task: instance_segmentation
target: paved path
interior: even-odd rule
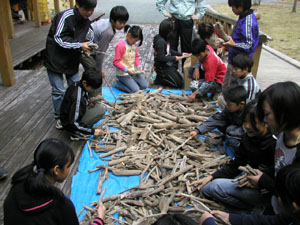
[[[261,88],[264,89],[273,83],[281,81],[291,80],[297,82],[300,86],[300,69],[290,64],[278,57],[270,53],[263,49],[260,61],[258,72],[257,80]],[[111,1],[103,0],[98,0],[97,10],[105,12],[105,16],[103,17],[109,18],[109,13],[111,8],[117,5],[124,5],[128,10],[130,15],[129,24],[158,24],[165,18],[157,11],[155,3],[156,3],[156,0],[125,0],[109,0]],[[226,3],[228,0],[206,0],[210,4]],[[281,3],[274,0],[262,0],[262,3]]]

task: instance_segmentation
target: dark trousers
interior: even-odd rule
[[[178,51],[179,37],[180,39],[181,52],[191,53],[191,45],[193,29],[194,22],[192,19],[188,20],[179,20],[174,18],[175,22],[174,27],[172,38],[170,41],[170,46],[172,50]],[[185,59],[183,59],[182,62],[182,67],[183,67]]]
[[[156,78],[153,84],[165,86],[173,88],[182,88],[184,84],[182,76],[180,74],[175,66],[173,66],[169,67],[160,69],[156,68],[155,70],[157,75],[156,74]]]

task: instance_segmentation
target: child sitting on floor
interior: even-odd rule
[[[190,133],[190,137],[194,137],[200,134],[204,134],[216,128],[217,128],[226,135],[229,144],[235,147],[239,147],[239,141],[244,133],[242,126],[243,122],[242,115],[245,108],[246,102],[247,93],[244,87],[236,85],[225,91],[224,92],[224,96],[226,103],[226,108],[222,112],[218,112],[211,116],[207,120],[203,122],[198,126],[195,127],[195,130]]]
[[[237,84],[243,86],[247,92],[248,94],[246,102],[248,103],[250,101],[254,99],[258,98],[261,92],[259,87],[256,81],[251,72],[251,69],[253,65],[253,60],[250,56],[245,53],[240,53],[234,57],[232,63],[233,69],[233,73],[237,79]],[[218,104],[221,109],[225,109],[225,103],[224,99],[222,95],[220,95],[218,99]]]
[[[116,77],[116,81],[114,82],[113,86],[118,89],[128,93],[132,93],[148,88],[148,83],[145,79],[142,74],[143,72],[136,44],[136,42],[140,41],[139,46],[141,46],[143,41],[143,36],[142,29],[138,26],[133,26],[125,25],[125,33],[128,29],[128,32],[125,39],[119,40],[116,46],[115,51],[115,56],[113,60],[113,64],[116,68],[117,73]]]
[[[100,129],[95,129],[91,127],[102,118],[104,117],[105,113],[105,109],[102,104],[89,102],[89,94],[101,86],[102,82],[102,77],[99,70],[95,68],[89,68],[85,70],[80,81],[72,84],[67,90],[64,96],[63,101],[61,107],[60,119],[64,129],[68,130],[71,134],[71,140],[78,140],[84,138],[89,138],[89,135],[102,136],[104,132]]]
[[[169,41],[171,35],[174,28],[174,22],[170,19],[165,19],[160,23],[159,28],[159,33],[155,36],[153,41],[154,55],[154,66],[156,74],[156,78],[154,82],[155,85],[161,85],[170,87],[175,88],[182,88],[184,83],[181,75],[178,71],[178,66],[176,62],[186,56],[191,55],[187,53],[181,53],[171,49]]]
[[[222,217],[226,224],[237,225],[300,225],[300,200],[299,196],[300,188],[300,167],[293,165],[289,165],[280,169],[276,177],[275,182],[276,187],[279,196],[277,198],[279,202],[281,202],[284,208],[284,212],[280,214],[274,215],[267,215],[245,214],[229,214],[224,212],[218,211],[212,211],[210,215],[210,213],[205,213],[201,215],[200,222],[201,225],[216,225],[216,224],[212,215]]]
[[[190,67],[189,72],[190,76],[192,76],[193,80],[191,83],[191,87],[193,92],[188,98],[188,102],[193,102],[197,96],[198,97],[201,98],[210,93],[216,94],[221,92],[222,88],[221,87],[226,71],[226,66],[219,56],[217,56],[215,52],[210,46],[206,44],[206,42],[199,38],[197,38],[192,41],[192,54],[197,57],[199,61],[197,65]],[[201,71],[202,69],[204,72],[204,78],[200,77]]]
[[[263,120],[259,120],[256,107],[258,101],[254,100],[247,104],[243,113],[243,127],[246,132],[243,136],[239,146],[235,152],[235,157],[227,164],[212,174],[200,180],[194,182],[190,185],[198,185],[198,190],[201,189],[204,196],[222,203],[235,209],[250,211],[261,209],[263,209],[264,203],[270,201],[270,196],[264,195],[262,193],[259,189],[247,186],[242,188],[238,187],[238,182],[234,182],[231,180],[242,173],[238,168],[240,166],[245,166],[248,164],[253,168],[262,170],[267,174],[273,177],[274,171],[274,153],[276,141],[272,136],[272,134],[267,125]]]

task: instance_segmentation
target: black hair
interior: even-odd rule
[[[240,7],[242,7],[244,12],[249,10],[250,9],[252,5],[251,0],[228,0],[228,4],[231,8],[233,6],[237,8]]]
[[[87,86],[91,86],[94,90],[95,89],[99,88],[102,84],[102,76],[101,72],[97,69],[93,67],[91,67],[84,71],[82,76],[81,81],[86,81]]]
[[[62,170],[67,163],[73,164],[74,158],[74,154],[72,149],[69,145],[58,139],[46,139],[39,144],[34,153],[34,160],[31,164],[26,166],[15,173],[12,178],[12,185],[15,185],[19,183],[24,182],[25,189],[28,193],[36,195],[44,196],[59,197],[63,197],[63,193],[46,179],[45,174],[51,174],[51,171],[57,164]]]
[[[191,50],[193,55],[198,55],[202,52],[205,52],[207,43],[203,40],[200,38],[195,38],[192,42],[192,50]]]
[[[300,205],[300,198],[299,194],[300,190],[300,169],[299,164],[293,164],[284,167],[279,170],[275,179],[275,182],[276,190],[279,195],[284,207],[286,212],[288,213],[295,212],[295,210],[291,202],[295,202],[299,207]],[[299,221],[299,211],[296,216]]]
[[[143,41],[143,35],[141,27],[134,25],[135,26],[126,25],[124,29],[124,32],[127,32],[128,29],[128,33],[132,35],[133,38],[138,38],[140,42],[139,41],[139,46],[141,46]]]
[[[97,4],[97,0],[76,0],[76,2],[78,5],[86,10],[90,10],[95,8]]]
[[[151,225],[197,225],[198,223],[193,220],[193,219],[186,215],[182,214],[167,214],[163,216],[156,220],[156,222]]]
[[[255,99],[251,101],[246,105],[244,110],[242,116],[243,121],[245,121],[246,117],[249,116],[251,126],[255,129],[254,130],[258,131],[257,127],[256,126],[256,118],[262,123],[264,123],[264,120],[260,120],[258,116],[257,107],[257,99]]]
[[[198,29],[198,33],[201,39],[205,40],[206,39],[210,38],[213,34],[215,31],[213,24],[210,22],[203,22],[199,24]]]
[[[299,85],[291,81],[284,82],[280,82],[273,84],[263,91],[260,96],[258,102],[258,110],[260,118],[264,118],[264,114],[263,107],[264,102],[267,101],[271,108],[274,114],[275,120],[278,126],[281,131],[290,131],[296,128],[300,128],[300,89]]]
[[[247,68],[248,68],[248,72],[251,72],[251,69],[253,65],[253,61],[252,57],[245,53],[241,53],[237,55],[233,58],[232,62],[232,66],[235,67],[239,68],[243,70]]]
[[[167,19],[165,19],[160,23],[159,28],[159,35],[165,39],[166,41],[170,39],[170,37],[169,37],[171,33],[172,33],[174,29],[174,25],[173,21],[169,18]]]
[[[117,21],[126,21],[124,22],[128,21],[129,17],[129,14],[127,10],[124,6],[116,6],[112,8],[110,12],[110,21],[116,22]]]
[[[231,88],[226,88],[223,92],[224,99],[227,101],[233,102],[237,104],[240,104],[243,100],[245,103],[248,96],[248,94],[244,87],[240,85],[233,85],[229,87]]]

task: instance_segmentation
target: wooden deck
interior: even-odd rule
[[[0,86],[0,166],[6,169],[10,173],[7,179],[0,181],[0,205],[2,206],[5,198],[10,188],[10,178],[17,170],[32,162],[33,158],[33,153],[37,145],[46,138],[59,138],[66,142],[71,144],[76,156],[76,160],[72,167],[70,174],[67,180],[60,185],[65,194],[70,194],[70,188],[72,180],[72,176],[76,173],[78,165],[78,159],[80,156],[84,142],[70,142],[67,132],[55,129],[53,115],[53,108],[51,98],[51,89],[45,68],[37,70],[15,70],[17,84],[11,87],[6,87]],[[152,68],[153,62],[153,55],[152,42],[154,34],[157,33],[158,25],[143,25],[144,40],[143,44],[139,49],[140,58],[144,69],[148,71]],[[114,53],[114,47],[117,41],[124,36],[124,33],[118,32],[110,45],[106,62],[104,68],[108,83],[112,82],[115,75],[115,70],[112,65],[112,60]],[[13,53],[19,60],[22,58],[17,56],[25,53],[20,43],[14,43],[17,45],[12,47]],[[0,215],[0,225],[3,221],[3,209],[1,206]],[[38,31],[31,33],[33,43],[37,35]],[[46,43],[38,36],[36,40],[40,39],[40,43]],[[150,77],[150,73],[146,74],[148,81]],[[108,86],[105,82],[103,86]],[[21,35],[20,40],[23,40]],[[47,29],[43,27],[40,29]]]

